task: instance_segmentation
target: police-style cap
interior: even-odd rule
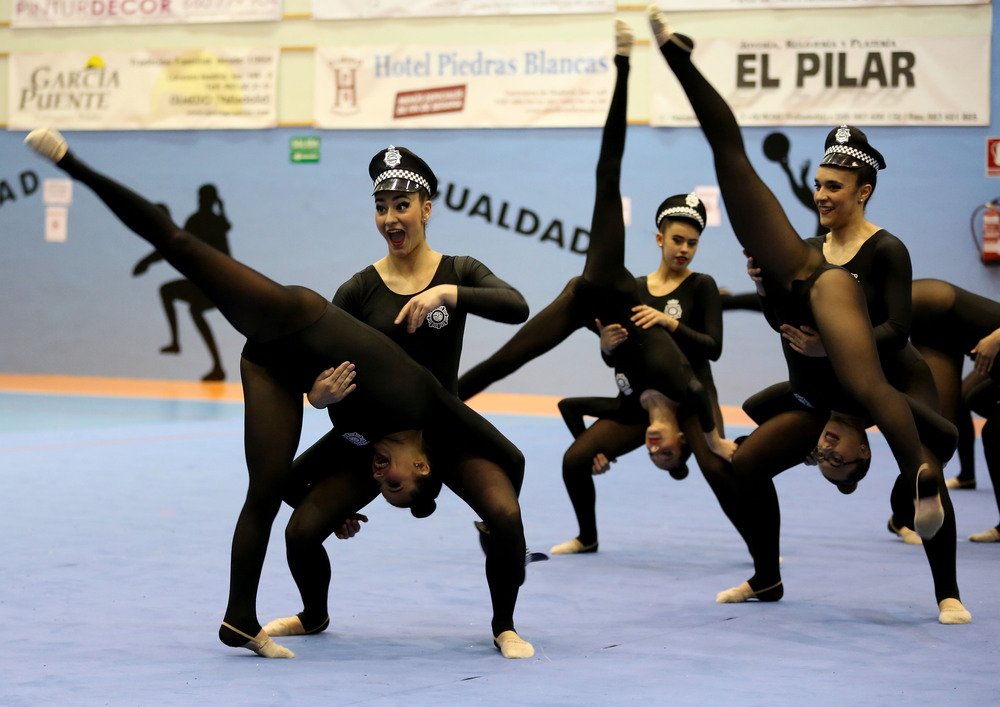
[[[854,169],[867,165],[878,171],[887,167],[882,155],[870,145],[864,132],[855,127],[844,124],[830,131],[827,137],[825,145],[825,155],[819,164]]]
[[[662,221],[666,218],[674,219],[679,218],[687,219],[696,225],[700,234],[706,225],[707,215],[706,209],[701,199],[695,193],[672,195],[661,203],[657,210],[655,219],[656,227],[659,231]]]
[[[416,192],[421,188],[425,189],[432,198],[437,193],[437,178],[427,164],[407,148],[391,146],[372,157],[369,167],[369,174],[373,181],[373,194],[383,191],[400,191],[410,193]]]

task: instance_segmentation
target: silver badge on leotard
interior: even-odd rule
[[[633,390],[628,379],[624,374],[619,372],[615,374],[615,381],[621,393],[627,396],[632,394]]]
[[[383,160],[386,165],[391,168],[397,167],[401,161],[401,154],[394,146],[390,145],[386,151]]]
[[[680,301],[676,299],[671,299],[666,302],[663,312],[669,316],[677,320],[682,319],[683,311]]]
[[[449,314],[445,305],[442,305],[427,313],[425,317],[429,327],[435,329],[440,329],[446,326],[449,321]]]
[[[349,432],[342,434],[342,437],[349,442],[357,446],[364,446],[369,444],[368,440],[364,436],[357,432]]]

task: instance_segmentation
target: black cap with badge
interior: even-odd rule
[[[432,199],[437,193],[437,179],[430,167],[419,157],[406,148],[391,146],[372,157],[369,167],[369,174],[373,181],[373,194],[383,191],[400,191],[410,193],[416,192],[423,187]]]
[[[883,156],[869,144],[867,137],[860,129],[844,124],[830,131],[827,137],[825,145],[825,154],[819,165],[856,169],[866,165],[877,171],[886,168]]]
[[[707,214],[705,205],[695,193],[672,195],[664,200],[657,209],[655,219],[656,227],[659,231],[662,221],[666,218],[674,219],[681,218],[691,221],[698,228],[699,234],[704,229],[707,221]]]

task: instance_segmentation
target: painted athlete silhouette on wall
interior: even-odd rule
[[[818,214],[814,200],[810,174],[811,170],[811,161],[807,159],[803,163],[798,180],[789,167],[788,156],[791,143],[785,134],[778,132],[767,134],[763,142],[763,152],[770,161],[778,163],[788,178],[791,188],[798,199],[817,219],[815,236],[823,235],[827,232],[820,224]]]
[[[223,381],[225,376],[215,339],[204,313],[216,307],[193,282],[185,278],[166,282],[160,289],[161,299],[170,330],[171,342],[159,350],[164,354],[177,354],[181,351],[179,339],[176,307],[177,301],[188,302],[192,319],[212,357],[213,367],[201,380],[206,381]],[[185,222],[183,229],[226,254],[230,254],[227,235],[231,225],[225,215],[223,203],[214,184],[203,184],[198,191],[198,209]],[[151,264],[163,260],[163,256],[156,250],[137,262],[132,276],[142,275]]]

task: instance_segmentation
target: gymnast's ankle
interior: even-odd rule
[[[943,525],[945,518],[945,513],[940,496],[937,479],[929,464],[924,463],[919,467],[917,474],[914,502],[914,529],[922,539],[927,540],[933,538]]]

